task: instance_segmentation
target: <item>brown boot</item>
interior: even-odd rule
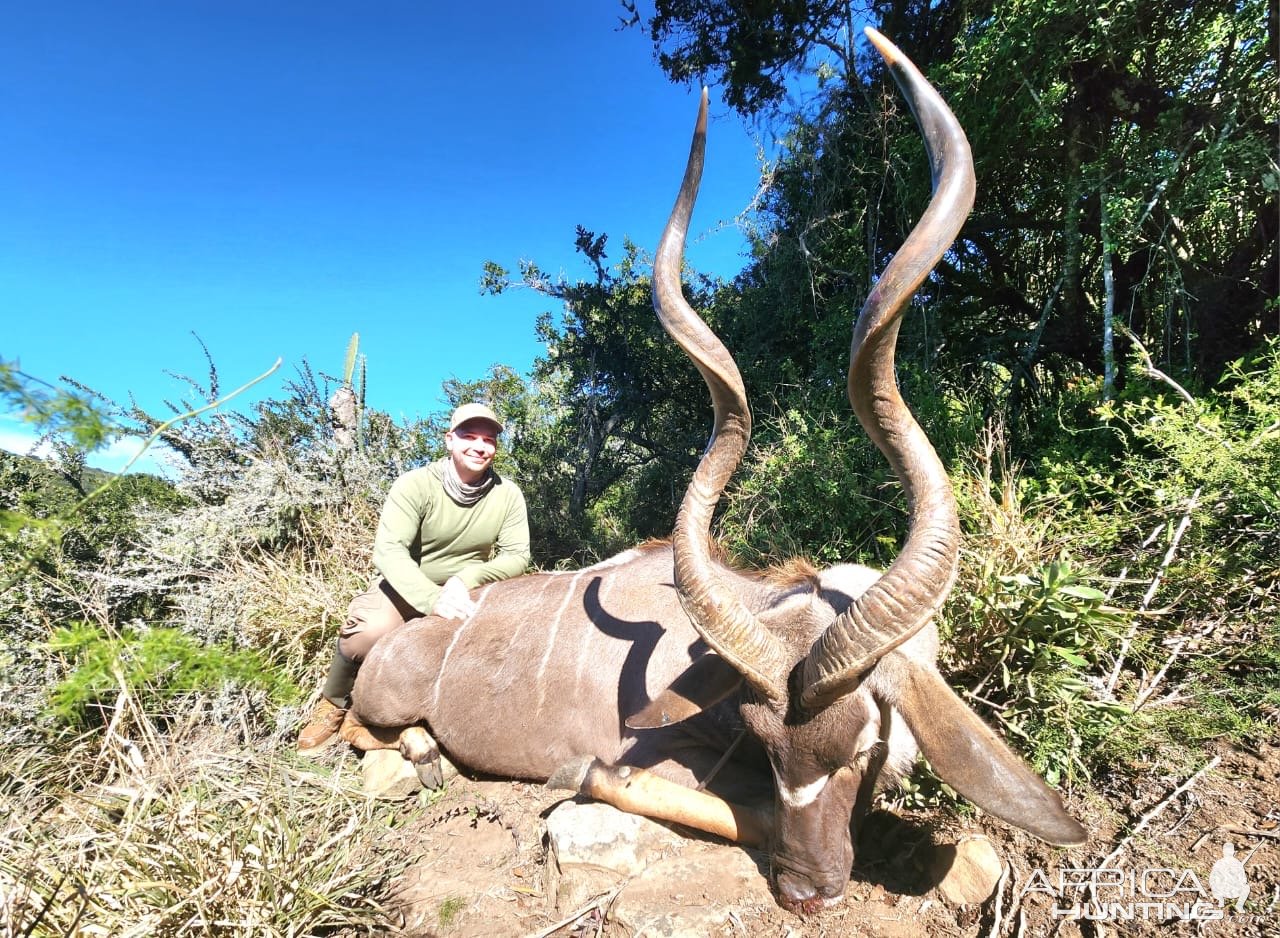
[[[300,733],[298,740],[298,751],[313,750],[322,747],[333,738],[341,726],[347,711],[338,707],[326,698],[322,698],[311,714],[309,722]]]

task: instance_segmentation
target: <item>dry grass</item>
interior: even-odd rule
[[[272,552],[248,547],[227,558],[206,580],[199,596],[208,609],[219,610],[224,617],[234,609],[236,639],[264,652],[306,685],[318,657],[326,661],[350,599],[367,588],[373,574],[371,546],[378,515],[369,502],[357,502],[346,506],[327,508],[302,521],[298,546]]]
[[[196,506],[179,515],[159,518],[122,570],[98,572],[97,577],[114,580],[115,589],[166,596],[168,623],[205,641],[253,649],[303,688],[317,682],[350,599],[365,589],[374,573],[371,547],[380,505],[372,484],[349,491],[276,467],[259,469],[236,497],[222,504]]]
[[[5,676],[6,707],[0,718],[0,938],[34,935],[304,935],[386,933],[392,926],[378,899],[407,861],[378,842],[377,831],[405,819],[340,782],[356,777],[347,755],[339,773],[299,758],[294,748],[298,710],[273,707],[262,692],[229,687],[173,697],[159,685],[131,687],[122,661],[104,692],[100,723],[80,736],[36,717],[72,663],[38,651],[56,626],[74,620],[95,624],[106,637],[173,627],[210,645],[255,651],[276,672],[306,689],[316,686],[347,604],[372,576],[371,546],[386,473],[373,463],[351,462],[338,482],[321,465],[301,467],[261,460],[249,465],[217,504],[195,504],[176,515],[156,514],[127,554],[70,580],[41,582],[43,593],[60,599],[66,614],[28,622],[22,668]],[[141,604],[155,613],[125,620],[120,611]]]
[[[123,686],[107,727],[53,748],[30,745],[3,753],[0,793],[0,938],[22,935],[317,935],[340,928],[384,932],[390,925],[376,898],[404,864],[389,856],[361,863],[377,854],[372,835],[380,825],[379,806],[312,767],[302,768],[287,742],[248,748],[231,732],[215,729],[206,708],[193,705],[182,720],[161,729]],[[247,732],[247,714],[238,721]]]
[[[1027,513],[1018,495],[1018,469],[1007,461],[1007,444],[999,425],[990,425],[983,434],[982,448],[962,472],[952,475],[965,529],[957,583],[953,591],[946,620],[966,622],[970,629],[948,629],[947,651],[955,661],[968,662],[979,660],[990,637],[973,628],[983,620],[971,610],[973,598],[989,594],[1000,578],[1034,571],[1060,556],[1066,546],[1052,528],[1052,512]]]

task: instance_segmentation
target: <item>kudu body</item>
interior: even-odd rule
[[[429,767],[436,753],[430,734],[457,762],[483,773],[555,781],[628,809],[770,848],[780,901],[789,908],[809,912],[842,898],[853,860],[850,824],[868,806],[877,781],[908,767],[921,749],[942,778],[981,807],[1054,844],[1081,843],[1086,834],[1049,789],[949,689],[936,670],[937,637],[931,620],[954,582],[960,528],[945,470],[895,388],[893,354],[900,317],[909,298],[953,241],[973,202],[973,176],[967,141],[944,102],[896,48],[869,30],[916,114],[933,167],[934,197],[917,227],[876,283],[855,328],[849,373],[850,400],[866,430],[894,467],[908,500],[910,528],[902,553],[886,573],[851,565],[760,574],[738,571],[714,559],[709,536],[712,510],[746,448],[751,422],[741,378],[731,356],[683,300],[679,278],[685,236],[700,177],[705,139],[705,91],[684,182],[654,262],[654,299],[659,318],[707,380],[716,414],[712,439],[684,498],[671,544],[645,546],[575,573],[535,574],[486,586],[475,594],[479,609],[467,621],[417,620],[379,641],[360,672],[344,737],[360,746],[399,745],[408,758]]]

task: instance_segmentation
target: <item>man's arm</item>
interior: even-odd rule
[[[411,555],[409,548],[419,538],[422,522],[430,506],[426,491],[406,474],[397,479],[392,486],[381,514],[374,541],[374,563],[393,589],[420,613],[431,613],[442,587],[427,578]]]

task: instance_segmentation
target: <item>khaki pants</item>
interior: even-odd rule
[[[389,632],[422,615],[405,601],[383,578],[379,577],[368,590],[355,598],[349,605],[345,622],[339,631],[338,650],[342,656],[353,662],[362,662],[378,639]]]

